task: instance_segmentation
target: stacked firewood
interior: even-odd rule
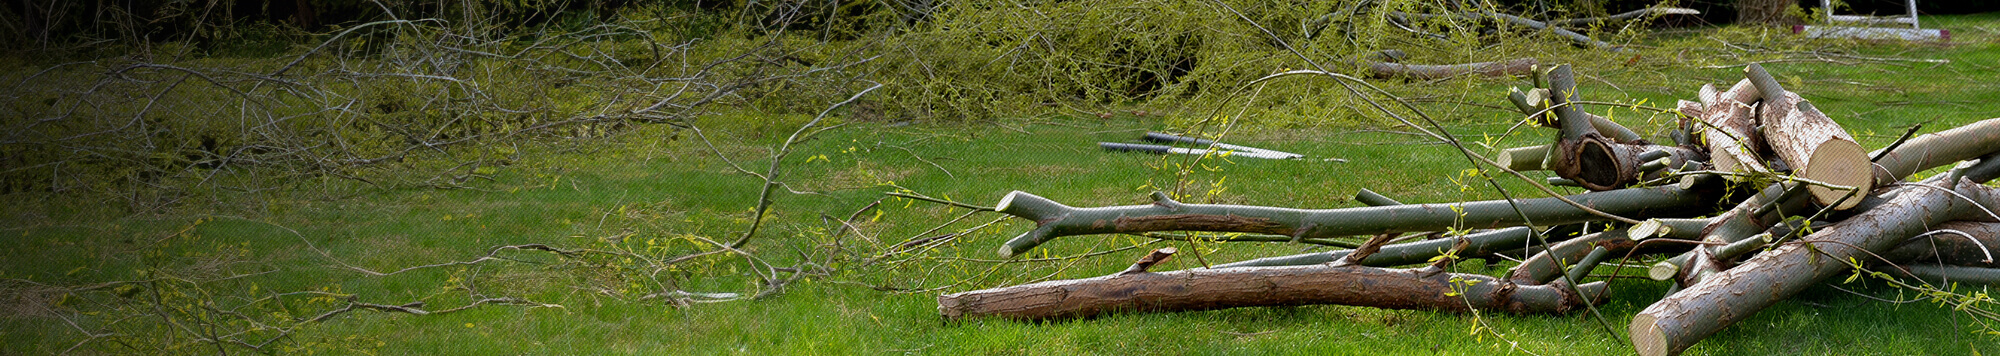
[[[1564,196],[1434,204],[1404,204],[1365,190],[1356,197],[1366,208],[1316,209],[1181,203],[1156,192],[1150,205],[1074,208],[1020,190],[1006,195],[995,209],[1037,223],[1037,227],[1003,244],[1000,254],[1014,257],[1058,236],[1186,231],[1234,232],[1261,237],[1241,240],[1331,243],[1350,236],[1372,236],[1351,249],[1266,258],[1181,271],[1153,272],[1148,269],[1176,251],[1157,250],[1123,272],[1096,278],[1053,281],[941,295],[938,309],[947,318],[983,316],[1029,319],[1086,317],[1116,311],[1180,311],[1252,306],[1327,304],[1452,311],[1489,310],[1516,313],[1566,313],[1592,307],[1607,295],[1605,281],[1584,281],[1598,265],[1614,259],[1638,258],[1657,261],[1647,274],[1672,285],[1672,292],[1630,320],[1633,346],[1643,355],[1675,354],[1726,327],[1829,278],[1867,268],[1932,283],[2000,283],[2000,268],[1988,247],[2000,246],[2000,190],[1980,184],[2000,175],[2000,118],[1904,139],[1869,153],[1835,122],[1753,64],[1746,67],[1745,78],[1724,90],[1703,85],[1696,101],[1680,101],[1681,125],[1667,144],[1648,142],[1626,127],[1576,108],[1579,98],[1569,66],[1536,71],[1537,88],[1513,91],[1509,98],[1525,114],[1558,133],[1552,144],[1504,150],[1489,163],[1493,169],[1554,171],[1551,183],[1579,185],[1593,192]],[[1455,260],[1513,254],[1525,258],[1503,278],[1447,271]],[[1913,182],[1904,177],[1949,164],[1958,164],[1946,172]],[[1467,226],[1491,229],[1455,236],[1426,233]]]

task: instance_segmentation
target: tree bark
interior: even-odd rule
[[[1074,280],[1052,281],[943,295],[938,297],[939,311],[946,319],[989,316],[1028,320],[1087,317],[1120,311],[1196,311],[1239,307],[1332,304],[1398,309],[1465,311],[1473,308],[1519,314],[1559,314],[1583,308],[1585,303],[1602,297],[1605,285],[1601,281],[1578,286],[1591,298],[1575,295],[1564,285],[1524,286],[1482,275],[1451,273],[1432,267],[1409,269],[1388,269],[1353,265],[1345,266],[1321,265],[1301,266],[1198,269],[1157,273],[1143,272]]]
[[[1002,256],[1015,256],[1056,237],[1076,235],[1162,231],[1204,231],[1256,233],[1292,236],[1296,238],[1326,238],[1399,232],[1436,231],[1450,227],[1473,228],[1496,228],[1526,224],[1514,209],[1515,204],[1536,224],[1545,226],[1562,225],[1607,219],[1553,198],[1521,199],[1515,201],[1495,200],[1445,204],[1416,204],[1319,210],[1212,204],[1184,204],[1167,199],[1163,194],[1154,194],[1154,204],[1087,208],[1074,208],[1025,192],[1015,191],[1004,197],[996,207],[996,211],[1037,222],[1037,227],[1006,242],[999,251]],[[1723,192],[1711,190],[1684,190],[1677,187],[1652,187],[1587,193],[1568,196],[1571,201],[1606,213],[1630,217],[1643,217],[1694,212],[1720,198]]]
[[[1818,185],[1807,187],[1818,203],[1839,210],[1849,209],[1859,203],[1859,197],[1871,191],[1874,181],[1869,154],[1843,128],[1796,94],[1787,92],[1758,64],[1750,64],[1744,70],[1763,98],[1762,133],[1769,148],[1793,168],[1793,176],[1853,188],[1847,191]]]
[[[1971,202],[1956,198],[1949,192],[1926,188],[1912,188],[1882,204],[1805,237],[1802,243],[1788,244],[1758,255],[1735,267],[1690,286],[1648,307],[1633,319],[1630,330],[1635,348],[1646,356],[1676,354],[1722,329],[1825,279],[1847,271],[1849,258],[1865,258],[1869,251],[1883,251],[1947,221],[1968,217],[1970,212],[1979,211]],[[1987,205],[2000,201],[2000,192],[1968,182],[1943,186]]]

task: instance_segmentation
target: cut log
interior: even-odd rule
[[[1587,301],[1600,299],[1605,289],[1603,281],[1578,286],[1589,298],[1572,293],[1566,285],[1524,286],[1478,274],[1449,273],[1436,268],[1390,269],[1352,265],[1339,267],[1323,264],[1303,266],[1197,269],[1157,273],[1135,273],[1074,280],[1060,280],[943,295],[938,297],[939,312],[947,319],[987,316],[1029,320],[1096,316],[1117,311],[1192,311],[1241,307],[1333,304],[1395,309],[1466,311],[1471,308],[1520,314],[1558,314],[1584,308]]]
[[[1358,191],[1355,197],[1356,201],[1369,206],[1383,206],[1402,205],[1402,203],[1365,188]]]
[[[1647,220],[1648,222],[1657,224],[1653,231],[1635,231],[1629,236],[1636,240],[1641,240],[1660,237],[1687,240],[1700,240],[1705,227],[1711,223],[1717,218],[1712,217],[1708,218],[1664,218]],[[1633,228],[1638,230],[1639,226]]]
[[[1088,208],[1070,207],[1026,192],[1014,191],[996,205],[996,211],[1037,222],[1037,227],[1006,242],[999,251],[1004,257],[1017,255],[1056,237],[1076,235],[1162,231],[1205,231],[1259,233],[1309,238],[1328,238],[1397,232],[1436,231],[1450,227],[1471,228],[1496,228],[1527,224],[1515,210],[1515,204],[1535,223],[1541,225],[1562,225],[1607,219],[1553,198],[1521,199],[1514,202],[1495,200],[1445,204],[1421,204],[1333,209],[1306,209],[1210,204],[1182,204],[1159,194],[1154,194],[1155,204]],[[1686,190],[1675,187],[1625,189],[1572,195],[1567,199],[1602,212],[1629,217],[1673,217],[1665,214],[1689,214],[1721,198],[1723,192],[1710,190]]]
[[[1933,168],[2000,152],[2000,118],[1984,120],[1955,128],[1916,136],[1889,152],[1878,151],[1870,153],[1870,157],[1881,156],[1876,162],[1877,167],[1874,173],[1876,185],[1885,185],[1900,181],[1913,174]]]
[[[1796,94],[1787,92],[1757,63],[1746,66],[1746,74],[1763,98],[1763,114],[1759,119],[1763,127],[1761,131],[1769,148],[1792,167],[1794,176],[1852,188],[1843,190],[1825,186],[1815,185],[1808,187],[1817,202],[1841,211],[1859,204],[1859,196],[1871,192],[1874,182],[1869,154],[1843,128]]]
[[[1763,165],[1756,153],[1762,150],[1763,144],[1760,135],[1753,135],[1756,118],[1749,104],[1757,101],[1762,96],[1747,79],[1738,83],[1727,91],[1715,94],[1714,101],[1706,103],[1701,111],[1689,114],[1701,119],[1705,124],[1702,130],[1703,142],[1709,150],[1710,163],[1716,171],[1744,173],[1754,175],[1770,175],[1770,170]],[[1724,176],[1731,181],[1743,181],[1753,178],[1746,176]]]
[[[2000,192],[1968,182],[1944,185],[1945,191],[1923,187],[1912,187],[1891,199],[1861,213],[1805,237],[1801,243],[1787,244],[1760,254],[1735,267],[1690,286],[1648,307],[1633,319],[1630,329],[1634,345],[1640,354],[1649,356],[1676,354],[1724,328],[1828,278],[1849,271],[1848,258],[1867,259],[1871,251],[1883,251],[1944,222],[1968,217],[1979,210],[1973,202],[1992,205],[2000,202]],[[1971,198],[1972,202],[1954,198],[1953,191]]]

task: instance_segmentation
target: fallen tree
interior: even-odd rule
[[[1552,144],[1500,150],[1498,160],[1467,159],[1504,171],[1545,169],[1592,192],[1570,195],[1437,204],[1408,204],[1365,190],[1355,197],[1367,207],[1316,209],[1182,203],[1156,191],[1152,204],[1078,208],[1018,190],[1004,196],[993,210],[1034,222],[1036,227],[1002,244],[1000,254],[1013,257],[1062,236],[1190,231],[1250,233],[1259,238],[1218,238],[1214,241],[1312,242],[1320,246],[1349,237],[1371,236],[1347,249],[1262,258],[1178,271],[1152,272],[1151,267],[1175,252],[1159,249],[1123,272],[1095,278],[1051,281],[941,295],[938,310],[951,319],[981,316],[1026,319],[1089,317],[1117,311],[1180,311],[1255,306],[1325,304],[1449,311],[1486,310],[1522,314],[1563,313],[1592,308],[1606,293],[1604,281],[1587,281],[1599,265],[1619,258],[1649,261],[1648,276],[1670,283],[1672,292],[1634,317],[1628,326],[1635,349],[1646,355],[1673,355],[1773,304],[1832,277],[1858,269],[1884,269],[1913,282],[2000,283],[2000,268],[1990,247],[2000,246],[2000,190],[1980,184],[2000,176],[2000,118],[1909,138],[1870,153],[1808,101],[1778,85],[1759,65],[1747,65],[1744,79],[1723,92],[1705,85],[1674,111],[1685,115],[1674,145],[1651,144],[1617,123],[1584,111],[1567,65],[1536,72],[1540,88],[1511,91],[1508,99],[1535,123],[1556,129]],[[1524,256],[1503,278],[1447,270],[1458,259]],[[1954,163],[1959,166],[1920,182],[1903,182],[1904,176]]]

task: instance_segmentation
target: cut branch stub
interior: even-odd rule
[[[1516,171],[1532,171],[1549,169],[1544,165],[1551,145],[1532,146],[1506,149],[1496,155],[1495,160],[1500,165]]]
[[[1608,219],[1583,210],[1555,198],[1520,199],[1514,202],[1495,200],[1445,204],[1421,204],[1333,209],[1306,209],[1210,204],[1182,204],[1157,194],[1155,203],[1147,205],[1075,208],[1024,192],[1014,191],[995,206],[996,211],[1037,222],[1037,227],[1006,242],[999,251],[1002,256],[1015,256],[1056,237],[1076,235],[1165,231],[1195,231],[1240,232],[1292,236],[1299,239],[1326,238],[1399,232],[1436,231],[1450,227],[1473,228],[1493,228],[1526,224],[1515,210],[1516,204],[1534,223],[1542,225],[1560,225]],[[1565,198],[1608,214],[1642,218],[1665,214],[1686,214],[1713,203],[1723,192],[1710,190],[1686,190],[1674,187],[1624,189],[1571,195]]]
[[[1136,261],[1127,269],[1117,274],[1122,275],[1147,272],[1153,265],[1163,262],[1172,257],[1178,250],[1173,247],[1166,247],[1157,249]]]
[[[1785,91],[1760,65],[1752,64],[1746,67],[1746,74],[1763,98],[1762,133],[1769,148],[1793,168],[1793,176],[1848,187],[1844,189],[1819,185],[1814,185],[1808,188],[1819,204],[1832,206],[1835,210],[1844,210],[1855,206],[1861,199],[1845,198],[1850,195],[1863,195],[1872,190],[1874,180],[1869,155],[1843,128],[1796,94]]]
[[[1605,287],[1602,281],[1577,286],[1588,298],[1573,294],[1568,286],[1559,284],[1535,286],[1521,285],[1483,275],[1450,273],[1433,268],[1391,269],[1361,266],[1318,265],[1302,266],[1198,269],[1156,273],[1135,273],[1074,280],[1061,280],[942,295],[938,297],[939,312],[948,319],[993,315],[1013,319],[1038,319],[1088,317],[1119,311],[1191,311],[1240,307],[1333,304],[1395,309],[1462,311],[1472,308],[1520,314],[1562,313],[1584,308],[1584,303],[1602,298]]]

